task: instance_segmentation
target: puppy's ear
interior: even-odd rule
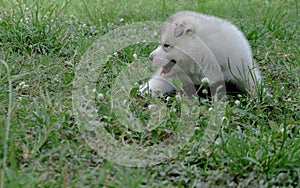
[[[174,30],[174,37],[178,38],[179,37],[183,35],[185,28],[184,29],[183,25],[176,25],[175,29]]]
[[[185,28],[186,28],[185,32],[187,35],[191,35],[194,34],[195,30],[194,26],[193,25],[188,23],[189,24],[186,24]]]
[[[194,28],[192,24],[183,23],[178,25],[176,23],[176,26],[174,30],[174,37],[178,38],[179,37],[183,35],[185,32],[188,35],[192,35],[194,32]]]

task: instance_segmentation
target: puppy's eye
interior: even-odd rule
[[[170,45],[166,43],[164,44],[163,45],[164,48],[169,48],[170,46]]]

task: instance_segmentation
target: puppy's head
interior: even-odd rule
[[[170,67],[170,62],[172,62],[179,66],[183,66],[187,63],[185,62],[189,59],[188,55],[195,45],[193,40],[195,29],[193,24],[187,19],[174,19],[176,20],[169,19],[162,25],[160,33],[160,44],[150,55],[149,59],[156,65],[163,67],[165,66]],[[181,63],[185,61],[184,65]]]

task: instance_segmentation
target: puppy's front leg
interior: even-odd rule
[[[141,87],[140,92],[145,93],[149,93],[149,90],[152,94],[152,96],[157,97],[161,94],[164,95],[171,93],[175,91],[175,89],[172,85],[172,82],[162,77],[158,76],[156,77],[152,77],[146,84]]]

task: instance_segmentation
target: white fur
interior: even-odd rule
[[[161,44],[149,55],[154,64],[160,67],[157,72],[141,90],[143,92],[149,87],[155,96],[159,90],[163,94],[179,89],[173,85],[173,79],[175,78],[181,81],[183,88],[191,88],[190,85],[201,85],[201,81],[204,77],[208,78],[211,84],[222,81],[230,81],[236,84],[240,88],[255,94],[256,83],[261,81],[260,73],[255,63],[252,58],[251,50],[248,42],[245,37],[239,29],[228,21],[215,17],[186,11],[173,14],[161,27],[160,39]],[[167,74],[162,74],[163,66],[172,60],[176,60],[176,64]],[[193,94],[195,90],[185,91],[189,94]],[[164,46],[166,44],[171,46]]]

